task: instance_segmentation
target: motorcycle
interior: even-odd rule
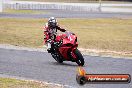
[[[79,66],[83,66],[85,62],[84,63],[84,59],[81,53],[77,48],[78,47],[77,36],[73,33],[68,31],[63,34],[57,35],[56,38],[56,42],[52,44],[52,50],[51,54],[54,59],[59,63],[63,63],[63,61],[69,61],[76,62]]]

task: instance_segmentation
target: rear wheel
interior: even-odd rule
[[[78,49],[76,49],[75,52],[77,59],[76,63],[80,66],[83,66],[85,62],[84,63],[84,59],[82,55]]]

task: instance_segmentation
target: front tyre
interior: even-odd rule
[[[52,57],[59,63],[63,63],[62,57],[57,53],[51,53]]]
[[[82,55],[78,49],[76,49],[75,52],[77,59],[76,63],[80,66],[83,66],[85,62],[84,63],[84,59]]]

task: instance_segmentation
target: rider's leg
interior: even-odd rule
[[[51,45],[48,41],[47,46],[47,50],[50,54],[51,50]]]
[[[48,49],[51,48],[51,44],[50,43],[46,44],[48,45]]]

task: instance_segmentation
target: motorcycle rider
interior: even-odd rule
[[[45,45],[46,43],[48,47],[47,51],[50,53],[52,49],[51,43],[52,45],[52,41],[56,42],[55,39],[56,39],[57,31],[58,30],[60,30],[62,32],[66,32],[66,29],[64,29],[59,26],[55,17],[50,17],[48,21],[45,25],[44,30],[44,39]]]

